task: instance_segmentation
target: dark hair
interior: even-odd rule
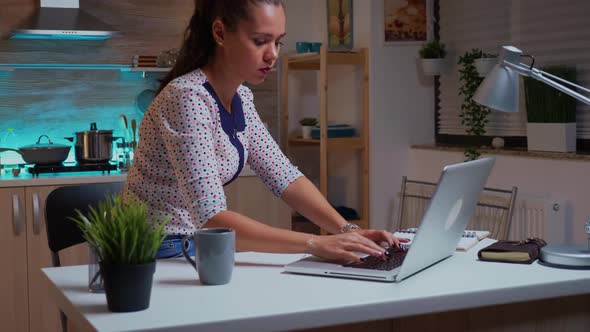
[[[237,26],[240,19],[250,19],[249,6],[262,3],[285,7],[282,0],[195,0],[195,9],[188,26],[184,33],[183,41],[175,64],[171,70],[160,82],[158,93],[171,81],[174,79],[206,65],[215,50],[216,44],[213,38],[211,29],[213,21],[218,17],[222,20],[223,24],[232,32]]]

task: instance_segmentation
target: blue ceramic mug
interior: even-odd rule
[[[186,237],[182,239],[182,249],[184,257],[188,260],[198,273],[200,281],[204,284],[213,285],[222,285],[230,282],[233,270],[235,259],[235,230],[228,228],[207,228],[198,230],[194,233],[193,237],[195,249],[195,261],[191,258],[187,251],[187,242],[191,237]]]

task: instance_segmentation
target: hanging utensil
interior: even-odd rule
[[[130,141],[130,137],[128,123],[127,118],[124,114],[120,114],[119,119],[119,123],[123,136],[123,137],[126,142]]]
[[[132,119],[131,122],[132,139],[133,145],[135,145],[136,139],[136,134],[137,124],[136,119]]]

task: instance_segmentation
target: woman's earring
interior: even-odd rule
[[[217,44],[220,46],[223,46],[223,42],[221,40],[217,40]]]

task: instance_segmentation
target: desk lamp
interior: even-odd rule
[[[533,67],[534,63],[534,57],[531,65],[520,63],[520,57],[524,56],[521,50],[513,46],[502,46],[497,63],[479,86],[473,98],[475,102],[495,110],[506,112],[519,112],[519,75],[530,77],[540,81],[586,104],[590,105],[590,98],[583,95],[565,86],[565,84],[590,94],[590,90],[540,70]],[[564,244],[554,245],[546,245],[541,249],[540,258],[541,263],[549,266],[565,268],[584,269],[590,269],[590,224],[586,222],[585,229],[589,239],[587,245]]]
[[[578,93],[562,84],[566,84],[590,94],[590,90],[533,67],[534,63],[534,58],[531,65],[527,65],[519,62],[523,52],[514,46],[503,46],[500,52],[498,62],[493,68],[480,85],[473,98],[475,102],[492,109],[504,112],[518,112],[519,108],[519,75],[530,77],[540,81],[585,103],[590,105],[590,98]]]

